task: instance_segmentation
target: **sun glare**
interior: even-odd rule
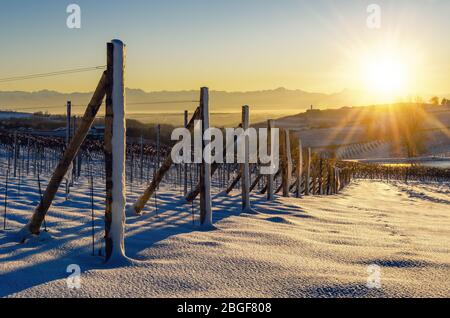
[[[408,68],[405,61],[393,55],[388,55],[384,54],[384,55],[373,56],[365,59],[362,69],[363,74],[362,74],[368,91],[372,92],[382,98],[395,98],[406,94],[408,78]]]

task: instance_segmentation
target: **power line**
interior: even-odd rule
[[[143,102],[125,103],[128,105],[142,105],[159,104],[170,104],[187,103],[199,103],[199,101],[191,100],[179,100],[177,101],[157,101],[147,102]]]
[[[189,100],[175,100],[173,101],[158,101],[138,102],[134,102],[128,103],[127,101],[126,105],[151,105],[174,104],[178,104],[199,103],[199,101]],[[19,111],[36,110],[41,109],[45,110],[50,109],[57,109],[61,108],[61,110],[65,110],[66,108],[66,103],[61,105],[43,106],[39,105],[27,107],[18,107],[10,106],[9,110],[14,111]],[[72,107],[85,107],[88,105],[86,104],[72,104]],[[105,105],[104,101],[101,105]]]
[[[26,75],[3,78],[0,79],[0,83],[10,82],[17,81],[48,77],[65,75],[70,74],[86,72],[98,70],[103,70],[107,67],[104,65],[102,66],[95,66],[82,68],[70,69],[45,73],[32,74]]]
[[[66,109],[66,105],[52,106],[44,106],[36,105],[38,106],[28,107],[15,107],[13,106],[8,110],[13,111],[17,111],[36,110],[40,110],[45,109],[43,110],[50,109],[55,109],[60,108],[65,110]],[[72,105],[72,107],[86,107],[86,105]]]

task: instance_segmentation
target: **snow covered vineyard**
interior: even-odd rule
[[[450,225],[448,184],[409,184],[363,180],[355,181],[340,194],[333,196],[309,196],[302,199],[277,197],[274,202],[267,202],[265,196],[255,193],[250,197],[257,214],[241,214],[241,198],[239,190],[226,195],[213,188],[213,218],[216,229],[212,231],[201,231],[198,224],[198,202],[194,203],[194,217],[192,207],[171,184],[162,186],[158,192],[158,211],[154,205],[147,207],[144,216],[128,216],[125,242],[127,256],[135,260],[124,266],[105,266],[103,257],[98,255],[103,246],[104,224],[104,183],[97,173],[94,182],[94,227],[92,231],[90,179],[84,175],[76,182],[68,201],[63,188],[58,194],[46,220],[48,232],[21,245],[11,238],[13,232],[23,227],[39,200],[37,181],[34,177],[24,178],[19,186],[17,177],[10,180],[7,214],[7,232],[0,233],[0,297],[269,297],[330,297],[449,296],[450,246],[448,232]],[[70,290],[67,286],[67,266],[78,263],[81,270],[81,289]],[[366,287],[369,274],[368,267],[374,264],[381,267],[381,289],[370,289]],[[128,193],[127,200],[134,202],[146,185],[136,185]],[[4,186],[6,167],[4,159],[1,168],[1,190]],[[94,256],[92,256],[92,232],[94,235]],[[48,182],[48,176],[42,176],[42,183]]]
[[[420,167],[385,167],[337,160],[332,152],[317,152],[302,146],[301,137],[271,121],[252,138],[242,132],[249,131],[249,106],[242,106],[241,134],[212,149],[208,88],[201,88],[198,106],[190,117],[185,113],[185,134],[199,134],[199,142],[182,149],[184,159],[177,163],[172,148],[162,151],[158,138],[155,145],[127,144],[124,87],[124,44],[115,39],[107,45],[107,66],[80,123],[71,135],[69,110],[66,140],[17,134],[0,134],[0,190],[3,196],[3,229],[0,235],[0,296],[73,297],[265,297],[300,297],[448,296],[449,254],[449,170]],[[85,140],[105,99],[104,141]],[[240,149],[243,160],[235,164],[218,162],[216,155],[223,149]],[[269,152],[250,151],[252,145],[268,145]],[[199,153],[200,157],[196,163],[187,163]],[[216,129],[214,144],[221,131]]]

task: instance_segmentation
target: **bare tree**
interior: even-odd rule
[[[423,127],[423,123],[425,118],[425,113],[423,109],[423,105],[410,105],[401,110],[402,117],[399,121],[400,129],[401,127],[402,141],[405,148],[408,158],[414,157],[418,155],[423,152],[424,148],[424,136],[421,132]]]

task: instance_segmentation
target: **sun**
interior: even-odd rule
[[[407,90],[409,76],[408,73],[409,70],[407,66],[406,60],[399,57],[393,54],[380,54],[368,57],[362,62],[362,76],[366,86],[366,89],[381,98],[396,98],[406,94]]]

